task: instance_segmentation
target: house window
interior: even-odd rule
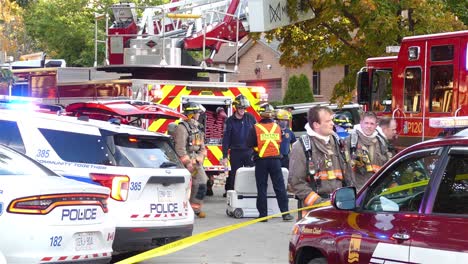
[[[313,94],[316,95],[320,95],[320,72],[316,71],[313,71],[312,86],[313,90]]]

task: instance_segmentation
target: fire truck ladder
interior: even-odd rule
[[[166,48],[165,41],[171,39],[183,40],[185,50],[203,50],[203,58],[202,67],[206,67],[205,48],[212,50],[210,57],[211,60],[220,47],[222,43],[233,43],[236,47],[236,53],[235,70],[237,70],[239,40],[243,37],[248,34],[248,28],[247,17],[248,13],[247,6],[247,0],[184,0],[182,1],[174,0],[171,3],[158,6],[148,7],[137,7],[131,3],[113,5],[111,8],[113,12],[115,19],[114,23],[126,23],[135,22],[138,28],[138,35],[130,35],[139,39],[150,37],[159,37],[162,41],[162,46]],[[95,39],[96,39],[95,56],[97,59],[97,43],[105,43],[108,52],[107,41],[97,40],[97,25]],[[141,19],[137,19],[135,9],[142,9],[143,11]],[[165,65],[164,51],[162,54],[163,58],[160,64]],[[96,25],[98,19],[103,17],[100,15],[96,14]],[[106,18],[106,32],[108,32],[108,24]],[[106,51],[106,63],[108,60],[108,54]],[[106,38],[113,37],[107,34]],[[127,36],[122,34],[119,36]]]

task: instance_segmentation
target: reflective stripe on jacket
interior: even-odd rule
[[[271,122],[273,123],[259,123],[255,125],[255,127],[257,138],[257,142],[258,154],[260,158],[279,156],[280,154],[281,130],[277,123]]]

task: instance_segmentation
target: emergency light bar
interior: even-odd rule
[[[462,128],[467,127],[468,129],[468,116],[461,116],[459,117],[446,117],[434,118],[430,118],[429,122],[429,126],[433,128]]]
[[[42,98],[18,96],[0,95],[0,101],[2,102],[21,103],[43,103],[43,102]]]

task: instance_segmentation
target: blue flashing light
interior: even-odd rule
[[[40,102],[39,101],[38,98],[19,97],[17,96],[0,96],[0,108],[14,110],[30,111],[34,111],[39,110],[39,106],[36,104]]]

